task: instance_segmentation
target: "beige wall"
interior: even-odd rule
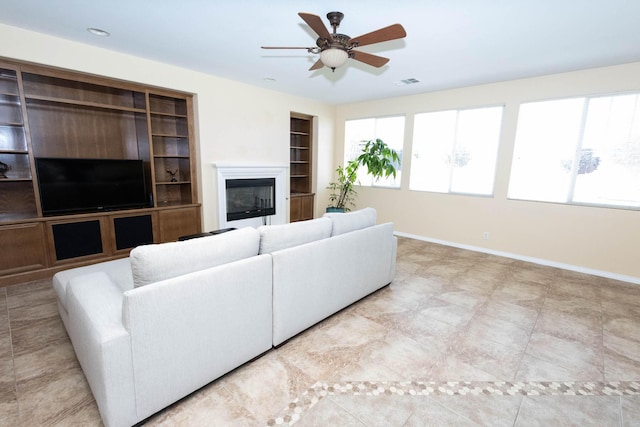
[[[289,115],[291,110],[317,116],[318,128],[316,149],[322,154],[318,156],[318,167],[320,171],[331,170],[334,131],[333,122],[334,107],[314,101],[252,86],[165,64],[65,40],[0,24],[0,57],[22,60],[193,93],[196,95],[196,116],[197,142],[200,158],[199,180],[203,212],[204,229],[210,230],[218,227],[215,171],[212,164],[218,162],[277,164],[289,164]]]
[[[327,203],[326,187],[336,166],[342,162],[342,145],[345,119],[406,113],[405,161],[402,188],[398,190],[361,188],[357,205],[377,207],[380,221],[394,220],[398,231],[412,235],[570,266],[634,280],[640,277],[637,244],[640,240],[640,212],[506,200],[509,171],[516,126],[518,104],[524,101],[580,95],[640,90],[640,63],[438,92],[335,107],[310,100],[235,82],[177,67],[7,26],[0,24],[0,56],[44,64],[189,92],[196,94],[197,140],[200,157],[200,184],[204,229],[214,229],[218,225],[215,176],[212,164],[216,162],[242,162],[283,164],[288,162],[289,111],[295,111],[317,116],[316,175],[316,216],[321,215]],[[413,113],[496,104],[506,105],[494,197],[473,197],[409,191],[408,184]],[[490,232],[490,240],[481,240],[484,231]]]
[[[342,144],[344,137],[344,121],[349,119],[396,114],[406,114],[403,175],[401,190],[363,188],[359,190],[358,206],[373,206],[377,208],[380,221],[394,221],[399,232],[463,246],[469,246],[549,263],[640,282],[640,211],[586,207],[534,202],[507,200],[507,191],[516,127],[519,103],[533,100],[640,90],[640,62],[627,65],[533,78],[390,99],[338,106],[336,116],[336,151],[335,163],[341,162]],[[477,197],[409,191],[409,170],[414,113],[489,105],[505,105],[494,197]],[[483,240],[484,231],[489,232],[489,240]]]

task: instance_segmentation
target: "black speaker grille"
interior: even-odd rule
[[[132,248],[140,245],[153,243],[153,231],[151,215],[143,215],[139,216],[114,218],[114,225],[117,250]]]
[[[56,257],[57,260],[61,260],[102,253],[103,249],[101,235],[100,224],[99,220],[88,221],[62,224],[54,224],[52,227]]]

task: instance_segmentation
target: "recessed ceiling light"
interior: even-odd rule
[[[399,81],[393,82],[394,84],[398,86],[402,86],[412,84],[418,83],[421,82],[417,79],[413,78],[407,78],[409,79],[404,79]]]
[[[106,37],[110,36],[110,33],[107,31],[97,28],[87,28],[87,31],[96,36],[102,37]]]

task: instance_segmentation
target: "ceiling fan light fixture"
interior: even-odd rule
[[[324,65],[333,69],[341,66],[347,61],[348,57],[347,51],[341,48],[335,47],[331,47],[321,51],[320,56],[321,61]]]

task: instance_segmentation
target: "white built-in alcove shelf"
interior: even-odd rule
[[[285,224],[287,217],[287,187],[286,189],[288,165],[243,164],[233,163],[214,163],[213,165],[216,170],[217,176],[218,214],[220,229],[232,227],[238,228],[250,226],[255,227],[265,224]],[[262,178],[275,178],[275,214],[271,216],[250,218],[230,221],[227,220],[226,180],[249,179],[260,179]]]

